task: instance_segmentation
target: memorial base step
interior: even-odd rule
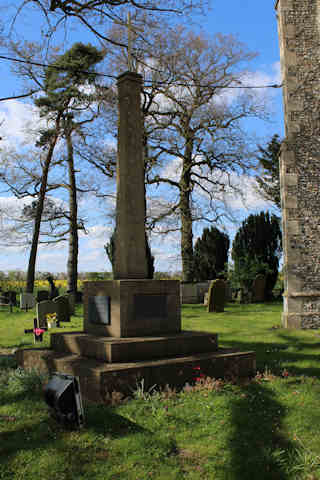
[[[182,389],[187,383],[192,384],[200,374],[214,378],[247,377],[254,376],[256,372],[256,363],[255,352],[237,352],[230,350],[219,349],[214,352],[197,354],[153,360],[116,363],[108,363],[72,354],[67,354],[47,349],[21,349],[16,352],[17,364],[26,369],[35,368],[43,372],[50,373],[56,371],[80,377],[80,385],[83,398],[86,401],[100,403],[110,403],[115,392],[119,392],[125,396],[131,395],[134,390],[143,383],[145,391],[156,385],[163,388],[168,385],[172,388]]]
[[[50,337],[51,341],[50,345],[52,349],[56,351],[70,353],[111,363],[137,361],[170,357],[178,355],[186,355],[216,351],[218,347],[218,338],[217,334],[207,332],[187,331],[183,331],[177,334],[171,334],[154,336],[134,337],[103,337],[81,332],[63,333],[53,333]]]

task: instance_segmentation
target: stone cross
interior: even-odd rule
[[[118,77],[118,102],[119,114],[118,137],[117,178],[116,225],[114,261],[114,279],[147,279],[148,272],[146,251],[145,232],[145,219],[146,211],[145,202],[144,169],[142,137],[143,133],[143,121],[141,109],[141,98],[142,76],[133,72],[126,72]]]
[[[46,327],[39,327],[38,320],[37,318],[34,318],[34,328],[32,329],[26,329],[25,328],[24,333],[28,334],[29,333],[33,333],[34,337],[34,343],[43,341],[43,333],[44,333],[49,329]]]
[[[127,54],[128,56],[127,61],[128,71],[132,72],[135,71],[132,58],[132,42],[133,36],[136,31],[143,31],[143,29],[139,28],[136,26],[133,27],[131,19],[131,15],[128,11],[127,22],[126,26],[128,30],[128,41]],[[114,23],[116,23],[123,26],[125,24],[122,22],[118,22],[114,20]]]

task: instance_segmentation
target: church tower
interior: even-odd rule
[[[277,0],[275,7],[277,13],[283,88],[283,97],[285,117],[285,138],[281,147],[280,166],[280,178],[284,258],[284,307],[282,321],[284,328],[320,328],[320,107],[320,0]]]

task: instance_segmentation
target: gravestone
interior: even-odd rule
[[[231,285],[229,281],[225,281],[225,301],[227,302],[231,302],[232,300],[232,290]]]
[[[5,293],[8,299],[8,303],[14,306],[17,306],[17,292],[15,291],[9,291]]]
[[[39,290],[36,295],[36,301],[39,302],[44,301],[49,299],[49,291],[45,290]]]
[[[76,297],[75,301],[78,305],[79,304],[83,302],[83,295],[82,291],[77,291],[76,293]]]
[[[255,278],[252,285],[252,302],[261,302],[265,301],[265,296],[266,280],[266,276],[262,274],[258,274]]]
[[[50,287],[49,299],[52,300],[58,296],[59,296],[59,291],[55,284],[54,285],[54,280],[52,276],[48,276],[47,279],[48,282]]]
[[[46,300],[36,304],[36,310],[37,320],[39,328],[46,328],[48,327],[47,320],[47,314],[51,314],[54,313],[58,314],[58,304],[51,300]]]
[[[210,287],[208,292],[207,311],[210,312],[223,312],[225,303],[225,282],[220,279],[216,279],[211,282]]]
[[[206,307],[208,303],[208,295],[209,295],[207,291],[204,295],[204,299],[203,303]]]
[[[23,309],[27,309],[34,308],[36,301],[34,295],[31,293],[24,292],[26,293],[20,293],[20,308]]]
[[[205,294],[208,290],[210,285],[210,279],[209,281],[203,282],[199,282],[195,285],[197,285],[197,303],[203,303]]]
[[[319,67],[320,49],[320,0],[277,0],[275,6],[277,12],[281,66],[283,85],[283,98],[285,118],[285,138],[281,145],[280,164],[280,183],[284,262],[284,286],[282,323],[285,328],[320,328],[320,270],[319,266],[320,248],[319,226],[320,222],[320,200],[319,137],[320,127],[319,104],[319,88],[320,71]]]
[[[55,298],[54,297],[53,303],[56,304],[57,308],[57,319],[59,325],[60,323],[61,322],[70,322],[70,309],[69,300],[67,296],[59,296]]]

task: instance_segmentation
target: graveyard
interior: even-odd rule
[[[216,479],[220,480],[261,478],[314,480],[320,478],[319,412],[317,408],[320,392],[319,362],[320,344],[318,233],[309,209],[317,210],[319,177],[317,138],[318,119],[315,115],[318,87],[313,75],[309,76],[310,56],[318,56],[319,45],[311,39],[319,37],[319,1],[298,3],[291,0],[277,0],[275,5],[278,20],[285,119],[285,136],[279,154],[279,171],[284,259],[284,286],[276,299],[271,290],[267,300],[267,274],[258,269],[249,288],[244,282],[238,292],[233,292],[224,272],[200,283],[170,279],[155,280],[150,270],[146,232],[146,172],[144,142],[146,133],[142,109],[143,75],[133,69],[130,14],[128,18],[127,70],[117,76],[117,137],[115,229],[110,258],[113,275],[111,280],[83,282],[82,303],[76,303],[77,283],[62,296],[51,275],[47,277],[51,289],[21,292],[19,302],[15,291],[2,292],[0,306],[0,478],[83,479]],[[83,396],[84,414],[78,429],[62,425],[53,418],[44,401],[47,382],[55,371],[76,377],[77,394]],[[184,191],[179,208],[190,215],[181,216],[181,252],[192,249],[192,224],[186,170],[191,170],[192,151],[189,164],[183,164]],[[182,255],[183,279],[191,278],[193,259]],[[189,128],[186,151],[192,142]],[[54,11],[57,7],[53,1],[49,10]],[[306,13],[308,20],[307,29],[303,19]]]
[[[41,348],[49,346],[49,336],[64,329],[75,332],[83,329],[83,306],[78,304],[70,321],[43,334],[43,343],[34,344],[33,333],[24,333],[25,329],[32,328],[35,308],[26,312],[15,306],[12,313],[0,311],[0,419],[1,441],[0,446],[1,474],[15,480],[25,475],[26,469],[31,476],[44,479],[59,478],[159,478],[177,479],[186,475],[193,479],[204,478],[257,478],[257,471],[261,477],[261,457],[271,478],[319,478],[320,444],[318,434],[318,413],[314,406],[318,401],[320,389],[318,357],[320,352],[319,330],[289,330],[281,327],[282,302],[242,304],[228,301],[223,312],[208,312],[204,304],[182,304],[182,329],[217,333],[221,347],[256,351],[257,373],[252,379],[231,379],[227,381],[206,378],[200,369],[194,369],[194,381],[178,391],[171,389],[146,388],[143,382],[138,383],[132,393],[127,397],[115,392],[109,404],[85,404],[85,428],[79,431],[68,431],[51,418],[43,398],[43,389],[48,377],[34,371],[27,372],[17,369],[13,353],[16,348]],[[245,453],[250,450],[250,462]]]

